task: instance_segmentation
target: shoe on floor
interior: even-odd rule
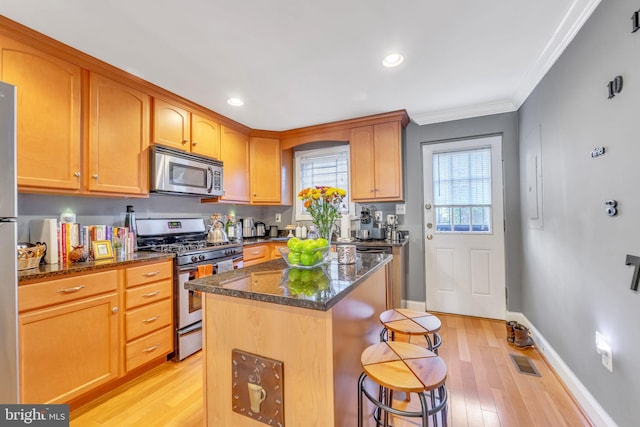
[[[514,345],[521,349],[529,348],[534,346],[534,342],[529,334],[529,330],[524,326],[518,323],[514,328]]]

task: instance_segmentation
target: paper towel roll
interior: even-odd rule
[[[343,214],[341,218],[340,233],[340,238],[343,239],[349,239],[350,237],[350,228],[351,222],[349,216],[349,214]]]

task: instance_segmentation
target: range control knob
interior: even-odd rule
[[[199,260],[202,261],[204,261],[206,257],[205,256],[204,254],[200,254],[199,256]]]
[[[198,257],[196,255],[192,255],[194,256],[191,256],[191,261],[195,263],[196,262],[198,261]]]

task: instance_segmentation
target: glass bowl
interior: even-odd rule
[[[311,251],[297,251],[292,253],[291,249],[287,247],[278,247],[282,257],[289,267],[292,267],[302,269],[312,269],[318,266],[325,264],[330,261],[330,246],[326,246],[321,248],[317,248]],[[295,254],[299,254],[296,258]]]

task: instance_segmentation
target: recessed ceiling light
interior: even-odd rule
[[[232,106],[242,106],[244,103],[241,99],[237,98],[229,98],[227,101],[228,104]]]
[[[386,67],[394,67],[399,65],[403,62],[403,58],[404,59],[402,55],[397,53],[392,53],[394,54],[387,55],[382,62],[382,64]]]

